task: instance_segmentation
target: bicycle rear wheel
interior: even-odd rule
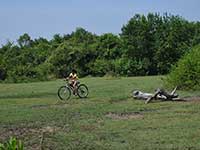
[[[77,93],[80,98],[86,98],[87,97],[89,93],[88,88],[85,84],[80,84],[77,89]]]
[[[71,96],[71,91],[69,87],[65,86],[61,86],[58,90],[58,98],[59,96],[60,100],[64,100],[64,101],[68,100]]]

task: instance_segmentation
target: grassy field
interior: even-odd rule
[[[150,149],[155,150],[165,150],[170,149],[179,150],[195,150],[200,149],[200,101],[180,102],[167,102],[155,101],[146,105],[144,101],[134,100],[131,96],[132,90],[138,89],[147,92],[154,92],[155,89],[162,86],[161,76],[153,77],[112,78],[87,78],[81,79],[81,82],[88,85],[90,92],[88,99],[80,99],[76,97],[72,97],[67,103],[58,102],[57,89],[65,83],[61,80],[45,82],[30,83],[16,84],[0,84],[0,142],[7,140],[11,135],[22,140],[27,150],[48,149],[78,149],[121,150],[127,149],[146,150]],[[180,96],[200,96],[200,91],[177,91]]]

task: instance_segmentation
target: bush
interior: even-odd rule
[[[5,144],[1,144],[0,142],[0,150],[23,150],[24,148],[24,147],[21,141],[16,139],[17,138],[13,138],[11,137],[9,141],[8,140]]]
[[[92,72],[95,76],[104,76],[107,72],[112,71],[112,65],[111,61],[109,61],[102,59],[96,59],[94,63],[91,68]]]
[[[166,80],[168,85],[173,86],[177,86],[181,89],[200,89],[200,45],[199,45],[195,47],[181,59],[178,61],[177,66],[174,66],[171,72],[168,76]]]

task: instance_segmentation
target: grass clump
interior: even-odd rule
[[[23,150],[24,148],[23,144],[22,144],[21,140],[17,140],[16,138],[11,137],[9,141],[8,140],[5,144],[1,144],[0,142],[0,150]]]

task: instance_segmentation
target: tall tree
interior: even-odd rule
[[[32,41],[30,36],[26,33],[22,35],[21,35],[17,41],[21,48],[22,47],[29,47],[31,45]]]

